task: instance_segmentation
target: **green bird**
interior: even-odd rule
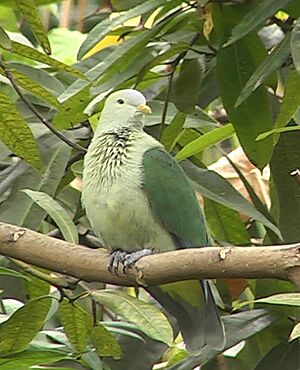
[[[182,169],[158,141],[143,131],[143,115],[151,112],[143,95],[138,90],[124,89],[113,93],[107,98],[95,133],[84,159],[82,202],[92,228],[101,241],[102,245],[112,252],[108,268],[116,273],[120,264],[126,269],[130,268],[136,261],[147,254],[208,245],[209,239],[203,215],[189,181]],[[221,350],[224,346],[224,329],[216,307],[209,283],[205,280],[192,280],[158,286],[149,286],[145,289],[160,303],[165,310],[175,317],[188,350],[193,353],[198,353],[205,344]]]

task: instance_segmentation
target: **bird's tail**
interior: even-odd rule
[[[168,313],[175,317],[184,340],[188,351],[195,354],[200,352],[202,347],[207,345],[220,350],[224,348],[225,340],[224,327],[218,312],[209,283],[206,279],[201,281],[195,280],[185,281],[167,284],[160,286],[152,286],[145,289],[155,298]]]

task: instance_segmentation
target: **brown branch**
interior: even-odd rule
[[[0,223],[0,254],[20,260],[49,270],[68,275],[87,281],[98,281],[120,285],[135,285],[139,283],[154,285],[194,278],[274,278],[290,280],[298,285],[300,266],[300,244],[271,246],[265,247],[208,247],[180,250],[145,257],[136,263],[137,269],[133,269],[127,276],[114,276],[107,270],[108,252],[102,249],[91,249],[47,236],[25,228],[8,224]]]
[[[24,103],[41,122],[55,135],[61,140],[71,147],[84,154],[87,150],[85,148],[69,139],[59,131],[55,129],[55,128],[35,107],[26,97],[23,93],[21,89],[18,85],[11,71],[3,61],[2,57],[0,55],[0,66],[3,70],[6,77],[10,82],[16,92]]]

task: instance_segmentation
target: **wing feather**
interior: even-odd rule
[[[144,189],[154,214],[164,226],[174,237],[177,242],[179,248],[184,248],[208,245],[208,237],[204,217],[195,195],[194,191],[187,177],[184,172],[171,155],[161,148],[157,147],[149,150],[145,152],[143,160],[144,174]]]

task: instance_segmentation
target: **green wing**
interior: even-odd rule
[[[144,172],[144,189],[154,214],[164,226],[175,238],[178,242],[178,248],[184,248],[208,245],[208,237],[203,214],[198,204],[195,194],[185,173],[172,157],[167,152],[160,148],[154,148],[145,152],[143,160]]]
[[[188,179],[182,169],[169,154],[160,148],[154,148],[145,152],[143,161],[144,169],[144,189],[154,214],[169,232],[174,236],[179,248],[184,248],[208,245],[208,236],[203,215]],[[193,353],[198,353],[205,344],[217,349],[222,349],[224,345],[224,328],[218,313],[208,281],[193,280],[174,283],[158,286],[149,286],[145,289],[170,313],[175,317],[188,349]]]

